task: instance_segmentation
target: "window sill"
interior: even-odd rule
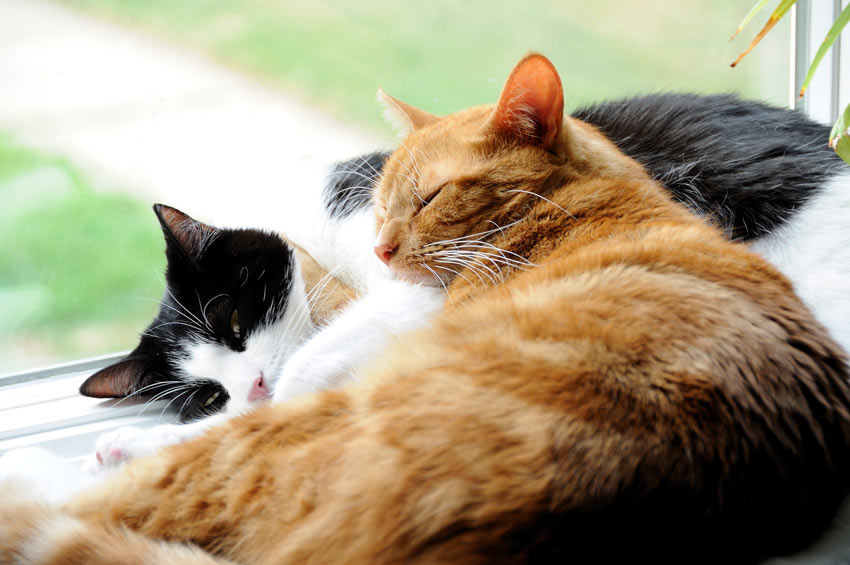
[[[144,399],[103,400],[84,397],[78,393],[78,388],[86,378],[99,369],[123,357],[122,353],[52,367],[36,371],[0,376],[0,455],[11,449],[27,447],[42,447],[70,461],[80,461],[93,452],[96,439],[105,432],[124,426],[149,427],[162,423],[177,422],[176,411],[168,407],[168,402],[163,400],[146,404]]]

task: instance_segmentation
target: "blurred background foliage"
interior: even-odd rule
[[[510,69],[530,49],[547,54],[561,71],[569,109],[603,99],[659,90],[733,92],[783,105],[787,102],[788,28],[782,25],[765,40],[773,45],[753,54],[738,70],[728,68],[738,49],[726,42],[749,6],[737,0],[643,0],[638,2],[553,0],[513,2],[435,0],[431,2],[220,0],[63,0],[64,5],[128,29],[146,33],[252,76],[281,93],[364,129],[389,135],[374,96],[379,85],[394,96],[438,114],[495,100]],[[129,348],[154,313],[161,293],[164,261],[158,224],[147,206],[63,159],[24,148],[0,131],[0,290],[0,373],[57,361]]]
[[[0,339],[3,346],[0,373],[75,356],[99,354],[127,348],[156,311],[155,301],[163,290],[162,275],[165,262],[158,226],[146,205],[120,193],[96,191],[86,176],[65,160],[20,147],[5,136],[0,136],[0,198],[5,203],[0,209]]]
[[[385,128],[374,100],[378,84],[392,95],[438,114],[494,100],[514,63],[530,49],[546,54],[561,71],[569,107],[613,97],[658,90],[733,91],[782,104],[787,103],[787,50],[767,48],[744,70],[735,73],[728,68],[738,48],[727,45],[730,34],[748,7],[738,0],[643,0],[632,2],[617,0],[536,0],[521,2],[436,0],[428,2],[369,0],[359,1],[181,0],[65,0],[69,4],[131,27],[139,27],[263,78],[339,116],[376,128]],[[767,41],[787,46],[788,29],[782,28]]]

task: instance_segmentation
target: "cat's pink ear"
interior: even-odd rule
[[[498,134],[513,137],[524,142],[536,144],[547,150],[551,149],[557,138],[563,123],[564,96],[560,77],[552,63],[545,57],[539,54],[530,54],[521,60],[512,71],[503,89],[489,124],[491,129]]]
[[[100,370],[89,377],[81,386],[79,390],[82,395],[97,398],[119,398],[128,396],[137,390],[141,381],[145,375],[145,364],[143,359],[129,357]]]
[[[438,119],[440,117],[409,105],[389,95],[379,87],[377,95],[379,102],[384,106],[386,119],[404,134],[408,134],[413,132]]]
[[[194,261],[198,261],[207,247],[219,234],[218,229],[195,220],[186,214],[174,208],[161,204],[155,204],[153,208],[159,220],[169,249],[175,243],[183,253]]]

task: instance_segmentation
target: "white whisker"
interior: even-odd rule
[[[190,389],[185,390],[171,399],[169,401],[163,408],[156,422],[159,423],[167,410],[171,405],[175,401],[190,391]]]
[[[505,192],[514,193],[523,193],[531,195],[541,199],[556,207],[572,218],[576,220],[575,216],[559,205],[558,204],[543,196],[534,192],[520,189],[512,189]]]
[[[504,226],[498,226],[493,229],[475,233],[451,239],[432,242],[425,245],[424,247],[443,245],[448,245],[459,242],[463,242],[481,236],[486,236],[498,232],[503,231],[525,220],[525,218],[521,218]]]
[[[475,262],[494,276],[504,277],[501,268],[492,255],[484,252],[471,250],[461,250],[451,249],[442,251],[441,256],[445,258],[455,258],[461,260],[468,260],[471,262]],[[489,261],[494,265],[498,273],[488,267],[483,263],[482,259]]]
[[[453,273],[453,274],[462,278],[468,282],[469,284],[473,283],[466,277],[461,273],[453,269],[443,266],[437,265],[433,265],[433,268],[439,269]]]
[[[207,316],[206,311],[210,303],[215,300],[219,298],[228,295],[225,293],[221,293],[219,294],[214,296],[207,301],[202,310],[202,315],[206,321],[207,318],[208,320]]]
[[[419,267],[420,266],[428,270],[435,278],[439,282],[448,298],[449,293],[445,284],[439,276],[432,268],[427,265],[423,263],[419,263]]]
[[[153,299],[144,299],[157,302],[162,306],[167,308],[171,310],[187,321],[185,323],[192,326],[199,330],[203,331],[204,328],[196,323],[197,318],[194,315],[190,317],[186,315],[183,311],[173,307],[166,303],[161,301],[157,301]]]
[[[192,398],[201,390],[199,389],[195,389],[184,401],[183,403],[178,410],[178,414],[181,414],[188,403],[191,402]]]

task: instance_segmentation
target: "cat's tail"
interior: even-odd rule
[[[36,565],[83,563],[94,565],[111,565],[116,563],[146,565],[195,564],[199,565],[232,563],[226,560],[214,557],[195,546],[179,543],[152,540],[122,527],[111,524],[97,524],[75,518],[39,499],[32,499],[29,482],[7,481],[0,485],[0,563]]]

